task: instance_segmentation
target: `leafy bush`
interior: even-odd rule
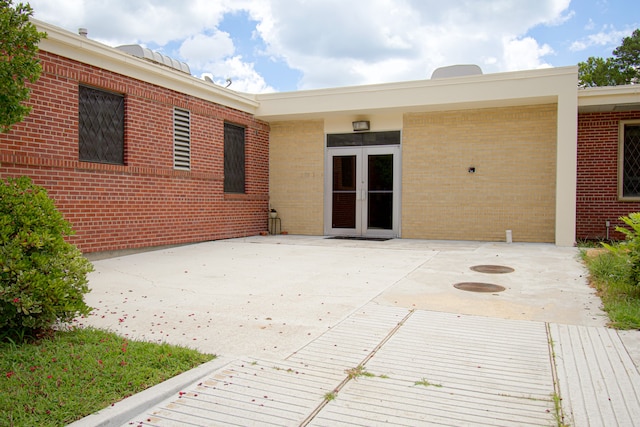
[[[65,237],[73,233],[70,225],[56,209],[54,204],[43,188],[33,184],[28,177],[0,180],[0,339],[20,339],[52,327],[57,322],[68,322],[78,315],[88,314],[91,309],[84,303],[84,294],[89,291],[86,275],[94,268],[75,246],[65,241]]]
[[[619,219],[631,228],[617,226],[615,230],[625,235],[625,241],[620,243],[611,245],[603,243],[604,248],[617,255],[624,256],[628,263],[630,283],[635,286],[640,286],[640,213],[632,213]]]

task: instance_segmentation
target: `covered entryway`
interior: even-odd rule
[[[327,152],[325,166],[325,234],[337,236],[372,237],[395,237],[399,236],[400,160],[400,131],[395,132],[379,132],[327,135]]]
[[[508,229],[514,242],[553,242],[561,246],[573,246],[575,239],[576,185],[576,67],[458,77],[313,91],[291,94],[264,94],[256,98],[260,103],[255,116],[269,123],[269,194],[271,206],[277,210],[288,234],[335,236],[374,236],[379,233],[410,239],[504,241]],[[368,148],[389,148],[396,145],[401,160],[394,159],[393,203],[391,211],[392,231],[372,219],[370,177],[366,175]],[[350,176],[337,174],[337,164],[353,168]],[[353,122],[369,122],[369,131],[354,130]],[[349,149],[357,149],[356,158],[334,159],[334,156],[350,156]]]

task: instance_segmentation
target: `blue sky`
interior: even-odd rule
[[[640,4],[635,0],[439,0],[91,0],[29,0],[36,18],[76,33],[79,27],[87,28],[90,38],[108,45],[139,44],[187,63],[195,77],[210,76],[217,84],[225,85],[228,77],[232,82],[230,89],[252,93],[288,91],[425,79],[438,67],[459,64],[477,64],[486,73],[575,65],[591,56],[609,57],[622,40],[640,26]]]

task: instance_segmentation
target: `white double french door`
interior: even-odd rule
[[[371,237],[397,237],[399,233],[400,171],[400,145],[388,146],[340,147],[327,149],[325,190],[325,234],[340,236]]]

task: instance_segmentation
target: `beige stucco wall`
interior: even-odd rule
[[[324,151],[324,120],[303,120],[294,121],[272,122],[270,136],[270,201],[271,207],[277,210],[282,222],[282,229],[292,234],[309,235],[323,235]]]
[[[555,242],[556,184],[557,104],[544,105],[405,114],[403,127],[402,204],[402,238],[504,241],[506,229],[512,230],[514,241],[538,242]],[[476,167],[476,173],[468,173],[468,167]]]

